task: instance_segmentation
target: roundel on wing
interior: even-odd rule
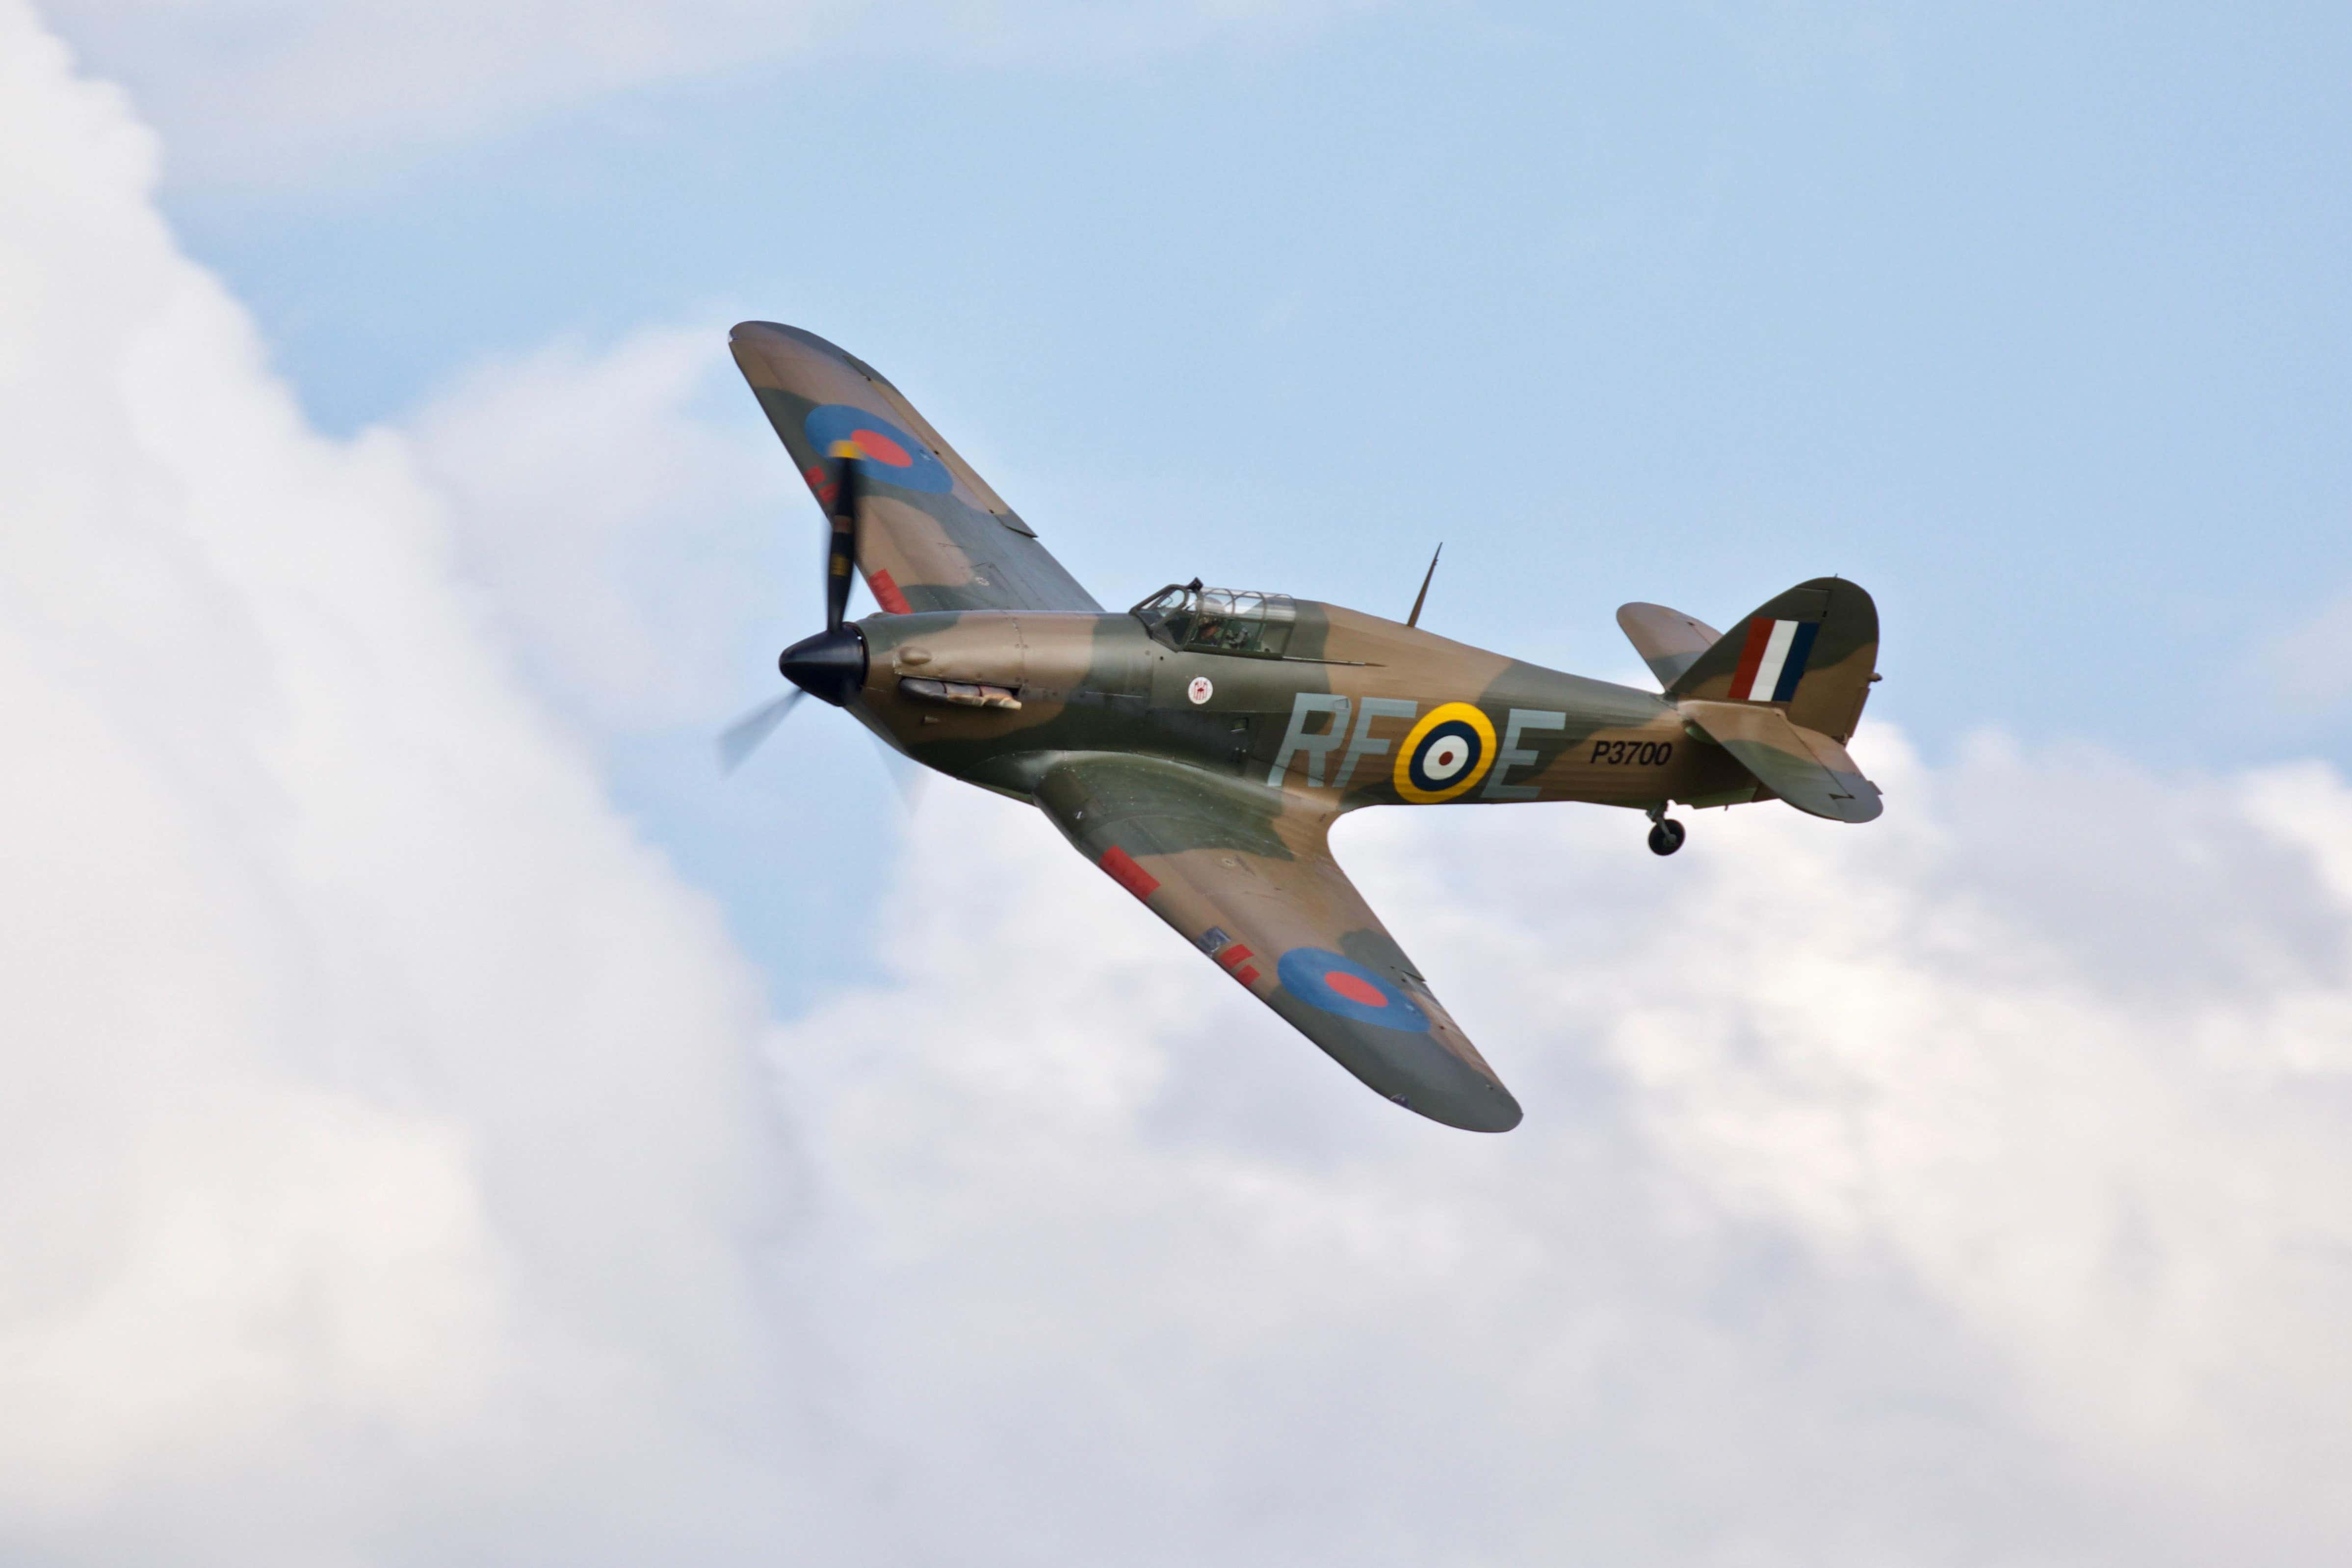
[[[846,405],[831,404],[814,407],[803,419],[803,429],[821,458],[828,459],[855,457],[864,459],[866,477],[912,490],[941,494],[952,489],[952,476],[925,445],[895,424],[869,411]]]
[[[1306,1005],[1349,1020],[1412,1032],[1425,1032],[1432,1026],[1429,1016],[1401,989],[1378,973],[1335,952],[1301,947],[1283,954],[1276,968],[1281,984]]]
[[[1453,800],[1466,793],[1484,777],[1494,761],[1496,744],[1493,724],[1478,708],[1468,703],[1454,702],[1439,705],[1417,723],[1398,750],[1392,780],[1399,795],[1408,803],[1432,804]]]

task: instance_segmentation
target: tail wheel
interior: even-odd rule
[[[1663,857],[1674,854],[1684,845],[1687,833],[1683,824],[1676,819],[1662,817],[1652,828],[1647,838],[1648,847],[1654,854]]]

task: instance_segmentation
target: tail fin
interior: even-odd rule
[[[1865,590],[1838,578],[1819,578],[1801,584],[1766,602],[1703,653],[1665,689],[1670,698],[1770,704],[1783,707],[1790,722],[1844,742],[1856,728],[1874,672],[1879,630],[1874,605]]]
[[[1649,666],[1662,688],[1670,688],[1722,635],[1692,616],[1663,605],[1636,602],[1621,605],[1616,614],[1618,624]]]

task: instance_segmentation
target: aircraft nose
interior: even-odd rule
[[[862,636],[853,625],[839,631],[820,632],[793,645],[779,657],[780,672],[803,689],[835,706],[845,706],[865,680],[867,670],[867,651]]]

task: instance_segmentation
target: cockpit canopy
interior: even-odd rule
[[[1136,605],[1132,610],[1154,637],[1181,649],[1273,658],[1283,656],[1297,615],[1293,599],[1284,595],[1202,587],[1196,583],[1191,585],[1171,584]]]

